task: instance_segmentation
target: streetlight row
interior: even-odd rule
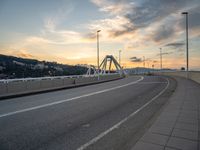
[[[186,16],[186,66],[187,76],[188,78],[189,64],[189,59],[188,44],[188,12],[182,12],[182,14]],[[162,71],[162,48],[160,48],[160,67]]]
[[[182,12],[182,14],[186,16],[186,60],[187,76],[188,78],[189,63],[189,59],[188,44],[188,12]],[[99,78],[99,69],[100,71],[99,64],[99,32],[101,32],[101,30],[97,30],[97,58],[98,74],[98,80]],[[162,71],[162,48],[160,48],[160,68]],[[121,50],[119,50],[119,64],[121,64]],[[143,55],[144,62],[143,62],[144,64],[144,68],[145,66],[145,58]]]

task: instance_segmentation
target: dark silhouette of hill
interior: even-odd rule
[[[68,65],[60,64],[56,62],[40,61],[39,61],[35,59],[30,59],[17,57],[11,56],[1,55],[0,53],[0,79],[11,78],[18,78],[37,77],[56,76],[78,75],[81,75],[86,73],[87,69],[86,67],[79,65]]]

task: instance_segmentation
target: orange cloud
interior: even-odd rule
[[[19,52],[15,54],[16,56],[24,58],[33,58],[35,57],[31,54],[22,52]]]

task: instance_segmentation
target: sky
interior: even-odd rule
[[[49,61],[54,61],[65,64],[91,64],[96,65],[97,52],[96,39],[96,30],[102,30],[99,34],[100,44],[100,61],[107,55],[112,55],[119,60],[119,50],[121,50],[121,63],[124,68],[139,67],[144,67],[143,61],[145,56],[145,67],[152,67],[153,64],[155,68],[160,68],[160,48],[162,48],[163,62],[163,68],[168,68],[179,69],[186,66],[185,23],[185,16],[180,13],[186,10],[189,14],[189,66],[190,70],[200,70],[200,0],[108,0],[0,0],[0,54],[11,55],[19,57],[30,58]]]

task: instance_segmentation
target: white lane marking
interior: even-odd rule
[[[38,109],[50,106],[55,105],[66,102],[78,99],[85,97],[93,96],[94,95],[103,93],[114,90],[124,87],[134,84],[135,84],[143,80],[145,78],[142,76],[141,75],[140,79],[137,80],[129,83],[127,84],[122,85],[107,89],[91,93],[82,95],[80,96],[75,97],[67,99],[54,102],[41,105],[37,106],[24,109],[11,112],[3,114],[0,114],[0,118],[13,115],[16,114],[25,112]]]
[[[136,83],[139,84],[167,84],[167,82],[139,82],[141,83]]]
[[[159,93],[148,102],[146,103],[141,107],[134,112],[132,113],[128,116],[113,126],[107,130],[101,133],[97,136],[88,142],[79,147],[77,150],[83,150],[90,146],[91,145],[95,143],[109,133],[115,129],[119,128],[119,126],[135,115],[147,106],[162,94],[163,94],[168,87],[169,85],[169,81],[167,78],[167,84],[165,88]]]

